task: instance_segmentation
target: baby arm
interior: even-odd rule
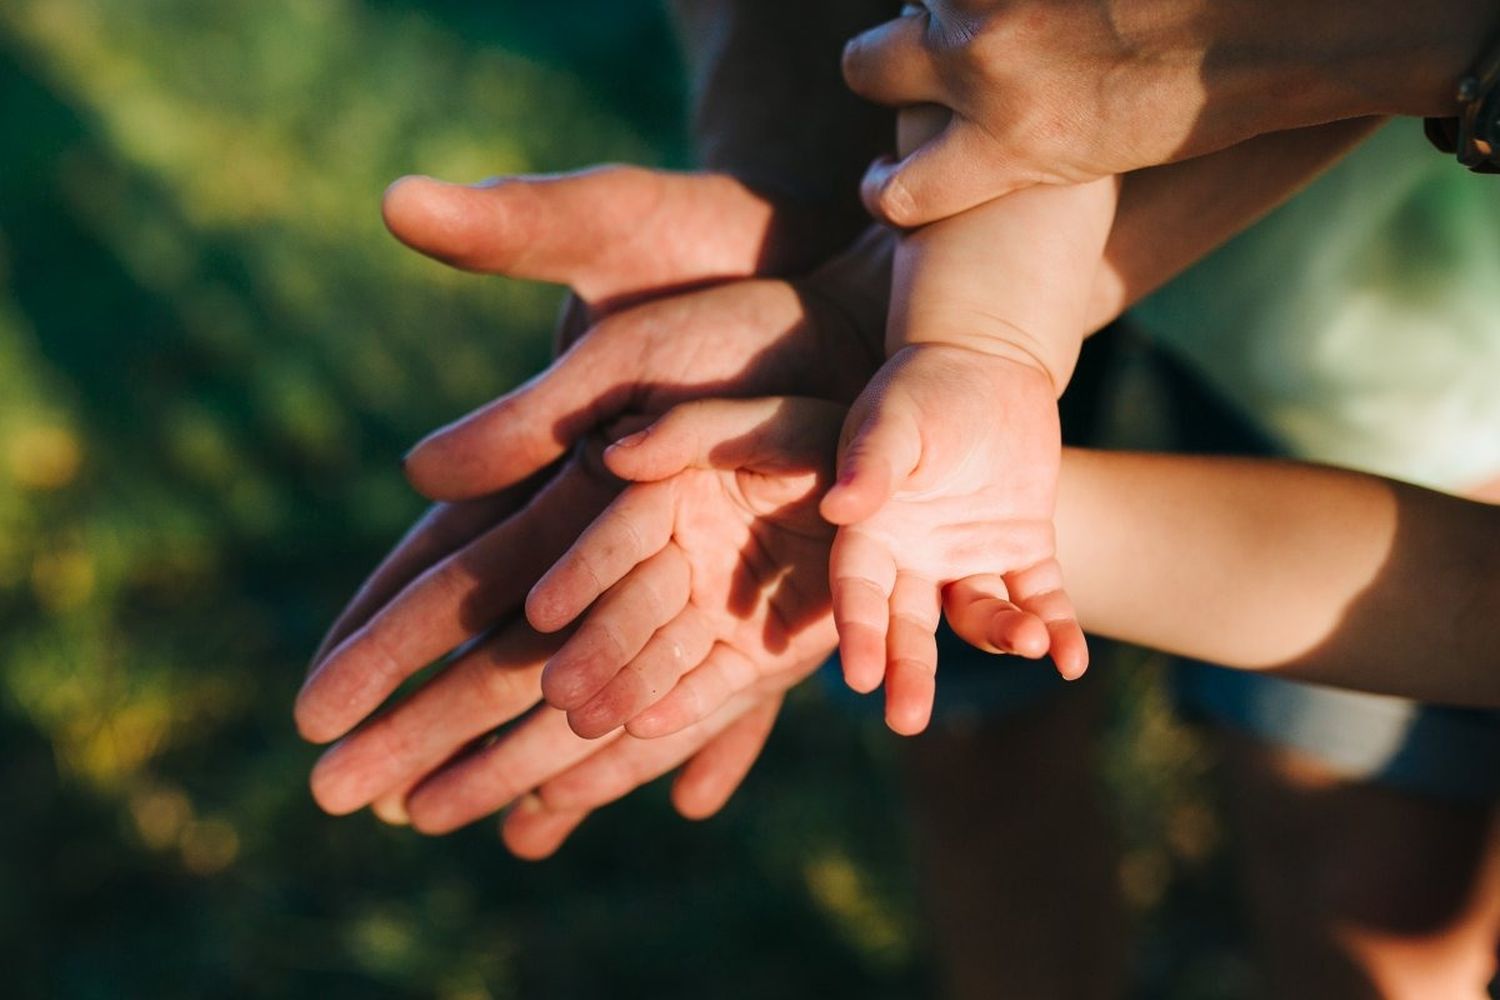
[[[821,504],[824,517],[841,527],[831,559],[832,589],[846,679],[855,690],[869,691],[886,681],[888,723],[900,733],[919,732],[927,723],[935,686],[935,639],[942,589],[964,579],[1016,610],[995,624],[1008,630],[1007,651],[1035,657],[1050,653],[1064,677],[1078,677],[1087,666],[1086,646],[1062,586],[1051,526],[1060,451],[1057,399],[1072,374],[1087,321],[1090,296],[1114,212],[1116,183],[1111,179],[1083,186],[1031,188],[906,235],[897,251],[887,346],[890,359],[852,409],[840,448],[837,482]]]
[[[1060,558],[1069,565],[1069,588],[1085,624],[1096,633],[1242,668],[1273,669],[1284,676],[1437,702],[1500,707],[1500,509],[1363,474],[1330,468],[1260,460],[1069,451],[1064,457],[1057,516]],[[989,616],[962,587],[952,589],[946,607],[950,622],[970,642],[993,649],[983,632]]]

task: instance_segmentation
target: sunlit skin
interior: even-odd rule
[[[827,585],[827,558],[832,530],[817,514],[816,501],[827,485],[827,456],[833,449],[838,424],[830,419],[805,419],[799,411],[774,400],[733,404],[717,401],[686,404],[604,452],[610,470],[633,483],[587,530],[529,594],[526,615],[537,629],[551,633],[569,625],[587,608],[589,614],[548,665],[541,682],[549,703],[568,711],[571,725],[583,737],[597,737],[624,725],[632,734],[647,738],[670,735],[710,715],[755,680],[786,671],[786,664],[824,658],[835,643]],[[834,414],[843,412],[836,404],[808,404]]]
[[[1133,454],[1070,449],[1063,451],[1057,529],[1061,550],[1079,569],[1079,608],[1089,625],[1107,635],[1171,651],[1343,686],[1473,705],[1500,704],[1495,608],[1500,599],[1500,508],[1347,471],[1282,461]],[[538,589],[561,617],[570,617],[600,593],[593,572],[616,582],[613,594],[647,595],[657,589],[636,571],[672,542],[641,546],[638,538],[664,538],[681,516],[681,487],[698,507],[750,526],[767,553],[828,544],[830,529],[812,516],[815,481],[832,461],[831,436],[844,419],[841,407],[815,400],[789,398],[695,403],[673,410],[632,447],[612,451],[611,465],[649,482],[630,504],[631,522],[608,514],[584,535]],[[984,581],[962,580],[945,589],[944,609],[957,634],[981,648],[1010,647],[1031,616],[1017,604],[992,594]],[[743,559],[740,572],[765,580],[728,531],[724,539],[702,538],[698,561]],[[583,625],[627,629],[629,613],[618,603],[599,599],[585,617]],[[802,590],[783,613],[805,614],[819,636],[828,594]],[[733,587],[723,585],[694,598],[733,604]],[[724,674],[742,688],[760,682],[756,671]],[[720,634],[728,639],[745,612],[728,612]],[[1424,661],[1416,653],[1437,644],[1450,654]]]
[[[787,384],[848,399],[872,368],[875,346],[859,339],[861,306],[833,305],[839,283],[830,279],[801,289],[776,280],[739,282],[608,314],[550,373],[506,398],[498,407],[522,418],[504,421],[493,408],[435,440],[493,447],[490,461],[450,466],[424,447],[409,460],[415,479],[432,470],[429,492],[476,497],[435,507],[376,571],[329,633],[298,703],[298,724],[311,739],[335,739],[375,710],[402,679],[501,623],[519,621],[526,591],[620,490],[594,450],[570,451],[552,430],[567,421],[581,435],[590,426],[580,410],[602,421],[662,410],[693,394],[774,391]],[[763,691],[745,691],[706,720],[668,739],[647,743],[626,734],[591,742],[573,734],[562,711],[539,710],[541,669],[560,642],[513,623],[453,660],[409,697],[333,747],[314,772],[314,794],[325,808],[342,814],[372,803],[382,815],[438,832],[477,818],[550,780],[575,773],[598,794],[584,794],[577,777],[563,783],[575,800],[600,805],[641,783],[688,761],[674,798],[684,815],[703,816],[719,807],[748,769],[771,726],[781,689],[815,668],[823,652],[801,663],[790,648],[780,651],[785,673]],[[417,180],[394,188],[386,210],[393,232],[426,252],[476,268],[506,267],[556,278],[577,266],[597,298],[630,302],[651,287],[693,284],[692,272],[663,273],[659,258],[611,256],[601,264],[597,248],[574,244],[566,224],[572,207],[595,195],[627,200],[634,189],[643,220],[622,219],[621,226],[671,225],[680,199],[673,239],[685,243],[696,225],[715,274],[730,255],[719,241],[739,241],[742,267],[755,267],[768,259],[765,202],[715,177],[703,186],[691,178],[630,171],[587,175],[532,190],[527,181],[474,189]],[[568,830],[531,809],[507,818],[506,841],[519,854],[538,857],[554,849]],[[524,715],[525,720],[483,751],[464,753],[471,740]],[[538,219],[502,221],[509,212],[534,213]],[[535,473],[560,455],[561,466]],[[525,235],[524,253],[511,242]],[[878,288],[878,280],[848,286]]]
[[[384,206],[389,227],[404,243],[445,262],[479,271],[574,282],[589,289],[589,301],[575,299],[560,332],[565,345],[619,306],[757,269],[797,269],[816,251],[802,235],[822,232],[822,220],[801,218],[728,178],[609,168],[538,184],[530,178],[472,188],[413,178],[393,187]],[[607,344],[570,360],[569,379],[554,379],[545,391],[507,397],[526,404],[519,425],[543,436],[539,444],[512,437],[517,463],[494,462],[495,454],[444,469],[436,441],[414,455],[414,474],[432,493],[476,498],[435,505],[374,571],[330,631],[313,665],[377,617],[426,571],[515,515],[541,484],[571,468],[575,482],[594,482],[598,463],[579,466],[576,455],[527,479],[523,470],[564,451],[555,434],[560,416],[586,407],[618,379],[651,378],[628,324],[614,324]],[[1126,185],[1125,211],[1111,238],[1111,267],[1101,270],[1090,297],[1090,322],[1095,325],[1279,198],[1302,177],[1330,161],[1369,126],[1358,123],[1336,136],[1269,137],[1252,149],[1143,174],[1140,186]],[[592,782],[591,809],[687,762],[672,793],[679,812],[696,818],[717,810],[748,771],[774,719],[779,695],[739,698],[704,723],[659,741],[625,736],[589,744],[572,732],[562,712],[538,712],[493,745],[485,757],[491,773],[509,775],[509,783],[482,790],[492,803],[566,775],[575,792]],[[434,827],[475,811],[462,800],[470,785],[422,781],[466,746],[463,730],[483,731],[533,710],[541,698],[538,678],[546,649],[521,657],[507,696],[478,719],[452,727],[400,705],[386,713],[387,736],[366,739],[360,729],[320,766],[313,785],[320,803],[340,813],[368,804],[390,821],[405,821],[408,793],[425,788],[416,822]],[[833,394],[853,396],[876,366],[887,281],[877,234],[851,270],[786,297],[768,288],[720,300],[762,303],[745,314],[777,324],[799,316],[828,359],[825,377],[842,380]],[[553,851],[586,814],[587,808],[554,813],[533,799],[505,819],[505,842],[517,854],[537,858]],[[700,351],[715,343],[719,325],[710,314],[688,309],[677,316],[703,316],[706,326],[655,327],[655,360],[681,361],[683,342]],[[512,556],[474,570],[521,578],[519,596],[552,559],[528,565]],[[319,715],[339,715],[334,686],[304,693],[300,709],[316,729]],[[465,592],[429,592],[440,619],[454,621]],[[482,449],[490,441],[482,421],[460,421],[455,434]],[[580,511],[584,521],[607,505],[619,484],[608,481]],[[537,508],[519,525],[522,536],[548,524],[553,512]],[[1210,212],[1182,210],[1183,190],[1209,195]],[[622,255],[609,249],[614,239],[629,240],[643,252]],[[409,676],[425,664],[394,662],[385,669]],[[670,254],[649,253],[651,234],[672,245]],[[1225,198],[1218,178],[1232,178],[1234,198]],[[559,526],[555,553],[565,550],[570,537]],[[420,634],[429,626],[409,616],[405,626]],[[725,351],[765,341],[723,342]],[[799,377],[806,375],[807,355],[798,354]],[[786,391],[768,381],[755,392]],[[493,493],[508,476],[519,484]],[[445,703],[432,694],[428,708]]]
[[[862,183],[865,203],[876,216],[907,228],[937,221],[1028,186],[1075,184],[1209,155],[1265,135],[1370,115],[1452,115],[1457,81],[1478,62],[1498,19],[1488,0],[1460,0],[1436,5],[1400,0],[1343,0],[1313,5],[1294,0],[1228,5],[1207,0],[927,0],[905,4],[900,15],[852,39],[844,53],[845,79],[864,98],[895,108],[934,103],[954,110],[953,122],[899,157],[880,157]]]
[[[837,483],[821,504],[824,517],[841,527],[831,560],[833,592],[845,678],[859,692],[887,684],[887,722],[899,733],[918,733],[927,725],[935,692],[937,627],[944,588],[961,581],[1032,613],[1006,623],[1003,650],[1035,658],[1050,653],[1063,677],[1078,678],[1087,666],[1086,643],[1063,587],[1052,527],[1061,443],[1056,400],[1072,373],[1088,320],[1088,301],[1113,218],[1117,186],[1107,181],[1079,187],[1028,189],[906,235],[897,249],[886,345],[893,355],[854,404],[841,442]],[[910,146],[941,126],[949,114],[941,109],[916,109],[901,115],[901,144]]]

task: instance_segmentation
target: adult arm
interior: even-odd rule
[[[872,100],[897,107],[929,102],[954,109],[950,127],[901,160],[878,159],[865,179],[865,199],[876,213],[899,225],[921,225],[1034,183],[1074,183],[1213,153],[1256,136],[1358,117],[1455,114],[1457,81],[1472,69],[1500,23],[1500,10],[1487,0],[1453,0],[1439,4],[1402,0],[1223,2],[1219,0],[1108,0],[1076,4],[1051,0],[930,0],[852,40],[844,60],[851,88]]]

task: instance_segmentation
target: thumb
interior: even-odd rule
[[[474,185],[453,184],[418,176],[402,178],[388,188],[381,208],[390,233],[411,248],[461,269],[568,285],[592,305],[673,285],[752,275],[762,263],[777,214],[769,201],[734,179],[720,174],[677,174],[623,166],[606,166],[569,174],[502,178]]]
[[[821,502],[820,511],[825,519],[836,525],[849,525],[869,519],[901,488],[920,463],[922,445],[920,428],[907,410],[880,399],[867,409],[857,402],[846,429],[846,441],[839,450],[837,481]]]
[[[861,183],[861,195],[868,210],[880,220],[899,227],[912,228],[953,216],[1035,182],[1006,159],[983,131],[956,115],[946,127],[902,160],[882,156],[869,167]]]

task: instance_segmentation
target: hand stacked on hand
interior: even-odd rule
[[[881,288],[880,280],[848,280],[849,269],[882,268],[879,242],[806,281],[730,279],[768,267],[795,266],[797,219],[729,179],[612,169],[558,179],[513,181],[490,187],[458,188],[418,179],[394,187],[386,203],[389,225],[406,243],[461,266],[575,282],[596,322],[543,376],[427,440],[407,460],[408,475],[423,493],[441,500],[370,578],[329,634],[296,705],[298,728],[316,743],[343,738],[314,769],[313,794],[328,811],[344,814],[372,803],[381,814],[433,832],[451,829],[526,796],[505,820],[504,836],[514,851],[530,857],[550,853],[590,810],[689,760],[673,792],[678,809],[691,817],[712,814],[727,798],[759,753],[785,688],[811,671],[833,645],[827,609],[808,603],[756,648],[758,685],[741,685],[702,719],[665,738],[645,740],[623,730],[589,741],[572,731],[565,711],[540,705],[542,670],[563,640],[535,633],[521,617],[528,590],[619,492],[620,482],[599,459],[603,431],[701,397],[798,392],[848,401],[874,368],[883,303],[852,298]],[[791,605],[794,586],[782,578],[736,622],[744,644]],[[397,686],[436,659],[448,660],[415,692],[380,715],[374,714]],[[673,249],[667,255],[642,252],[653,241]],[[671,291],[715,281],[725,282],[678,295]],[[615,241],[634,241],[635,253],[619,253]]]

